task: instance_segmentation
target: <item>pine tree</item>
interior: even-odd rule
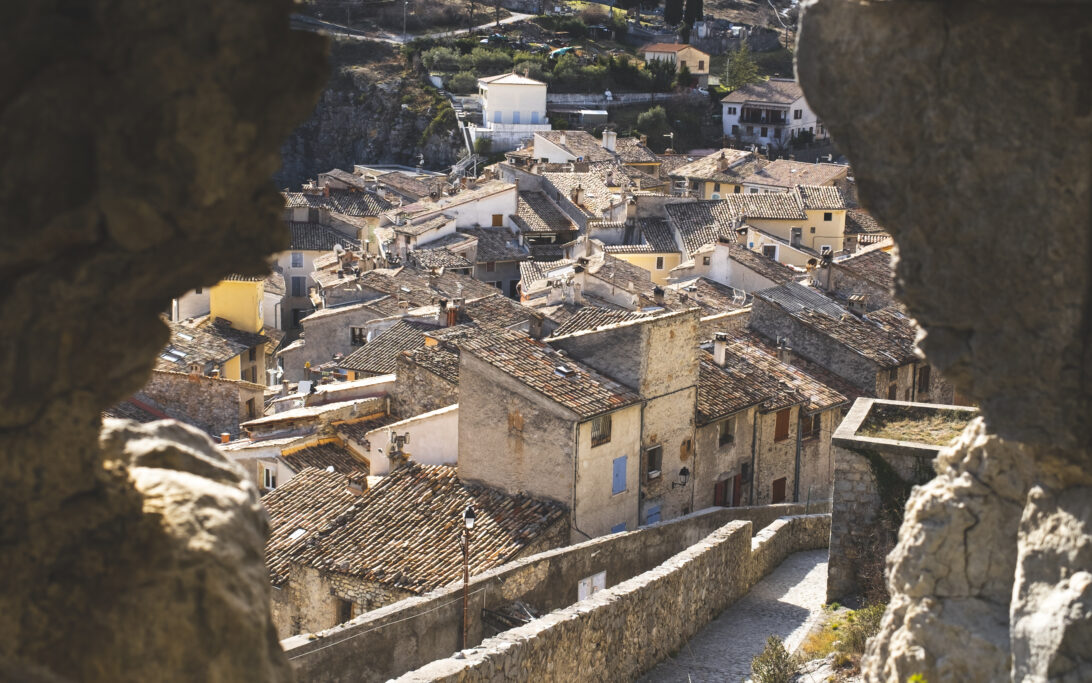
[[[686,0],[685,5],[684,22],[690,27],[694,22],[702,20],[704,16],[703,4],[703,0]]]
[[[674,26],[678,24],[682,20],[683,12],[683,4],[684,0],[665,0],[664,13],[664,20],[667,25]]]
[[[757,65],[751,56],[745,40],[737,51],[730,53],[727,73],[726,86],[733,90],[760,80]]]

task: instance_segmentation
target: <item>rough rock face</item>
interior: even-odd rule
[[[193,474],[199,448],[192,442],[154,467],[129,464],[127,441],[151,436],[113,430],[107,457],[99,443],[100,411],[142,387],[168,334],[159,316],[173,296],[231,273],[261,273],[266,255],[287,245],[288,237],[278,218],[282,204],[269,179],[278,166],[282,138],[310,112],[326,71],[321,37],[288,30],[288,0],[165,0],[45,2],[8,7],[0,34],[0,98],[0,217],[6,247],[0,257],[0,315],[5,332],[0,354],[0,534],[0,671],[34,679],[200,681],[283,679],[288,666],[271,639],[267,604],[260,587],[245,587],[261,568],[260,527],[248,490],[213,467]],[[180,543],[181,528],[200,531],[201,542]]]
[[[335,73],[310,118],[295,130],[285,142],[282,149],[283,168],[274,176],[278,186],[296,187],[300,182],[336,167],[351,171],[354,164],[363,163],[417,165],[419,154],[423,155],[425,168],[438,168],[452,164],[467,151],[455,128],[453,117],[451,127],[422,139],[435,113],[436,106],[422,106],[416,93],[419,85],[402,76],[384,78],[367,69],[354,69],[334,65]],[[354,54],[344,50],[342,60],[351,59]],[[390,51],[389,47],[375,44],[376,50]],[[412,106],[402,107],[404,100],[410,98]]]
[[[862,202],[895,234],[899,245],[896,291],[924,328],[923,352],[959,389],[979,402],[985,419],[945,456],[939,478],[913,495],[888,568],[892,602],[879,637],[871,642],[864,673],[867,680],[901,680],[917,672],[929,679],[1092,680],[1089,573],[1092,404],[1092,99],[1092,4],[1085,2],[968,3],[818,0],[805,7],[797,55],[800,80],[810,101],[853,164]]]

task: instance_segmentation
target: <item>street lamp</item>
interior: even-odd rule
[[[469,566],[469,550],[470,532],[473,530],[476,516],[472,506],[468,505],[463,515],[463,624],[462,649],[466,649],[468,645],[468,629],[469,625],[468,612]]]
[[[672,482],[672,488],[679,487],[685,487],[687,484],[690,476],[690,472],[688,468],[684,466],[680,470],[678,474],[678,481]]]

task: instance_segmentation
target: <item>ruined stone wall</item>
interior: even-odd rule
[[[779,505],[756,508],[714,508],[631,532],[611,535],[533,555],[470,578],[469,643],[481,643],[484,629],[480,617],[482,608],[496,609],[518,599],[541,612],[564,608],[577,600],[579,580],[603,571],[609,588],[654,567],[732,521],[749,521],[752,533],[758,533],[783,516],[804,513],[804,505]],[[447,656],[461,648],[462,588],[456,584],[361,615],[349,623],[318,634],[294,637],[282,643],[301,683],[321,682],[326,683],[383,681]]]
[[[751,539],[749,524],[736,522],[726,525],[656,568],[596,594],[588,599],[490,639],[457,657],[436,661],[396,679],[401,683],[428,681],[446,682],[570,680],[632,680],[677,650],[702,627],[748,591],[761,578],[793,552],[826,547],[830,518],[822,514],[780,519]]]
[[[240,422],[251,418],[245,414],[245,400],[241,396],[243,385],[236,382],[180,373],[155,371],[141,391],[163,406],[177,411],[188,418],[187,422],[218,438],[221,433],[227,432],[234,438],[240,434]],[[246,398],[253,398],[257,392],[256,408],[260,411],[263,407],[262,392],[246,391]]]
[[[861,452],[834,445],[834,479],[830,546],[831,550],[828,565],[827,602],[856,597],[870,578],[860,573],[882,569],[880,559],[884,553],[880,549],[893,546],[906,500],[892,498],[899,485],[899,479],[912,485],[933,476],[932,458],[916,453],[903,453],[874,450]],[[876,477],[878,471],[882,481]]]
[[[396,381],[389,394],[391,413],[401,418],[408,418],[458,403],[459,387],[410,361],[400,354],[396,359]]]

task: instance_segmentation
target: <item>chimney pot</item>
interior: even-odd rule
[[[727,344],[730,336],[724,332],[715,333],[713,349],[714,362],[719,366],[722,367],[726,364]]]
[[[230,440],[230,434],[227,432],[222,432],[220,435],[220,441],[225,444],[229,442]]]

